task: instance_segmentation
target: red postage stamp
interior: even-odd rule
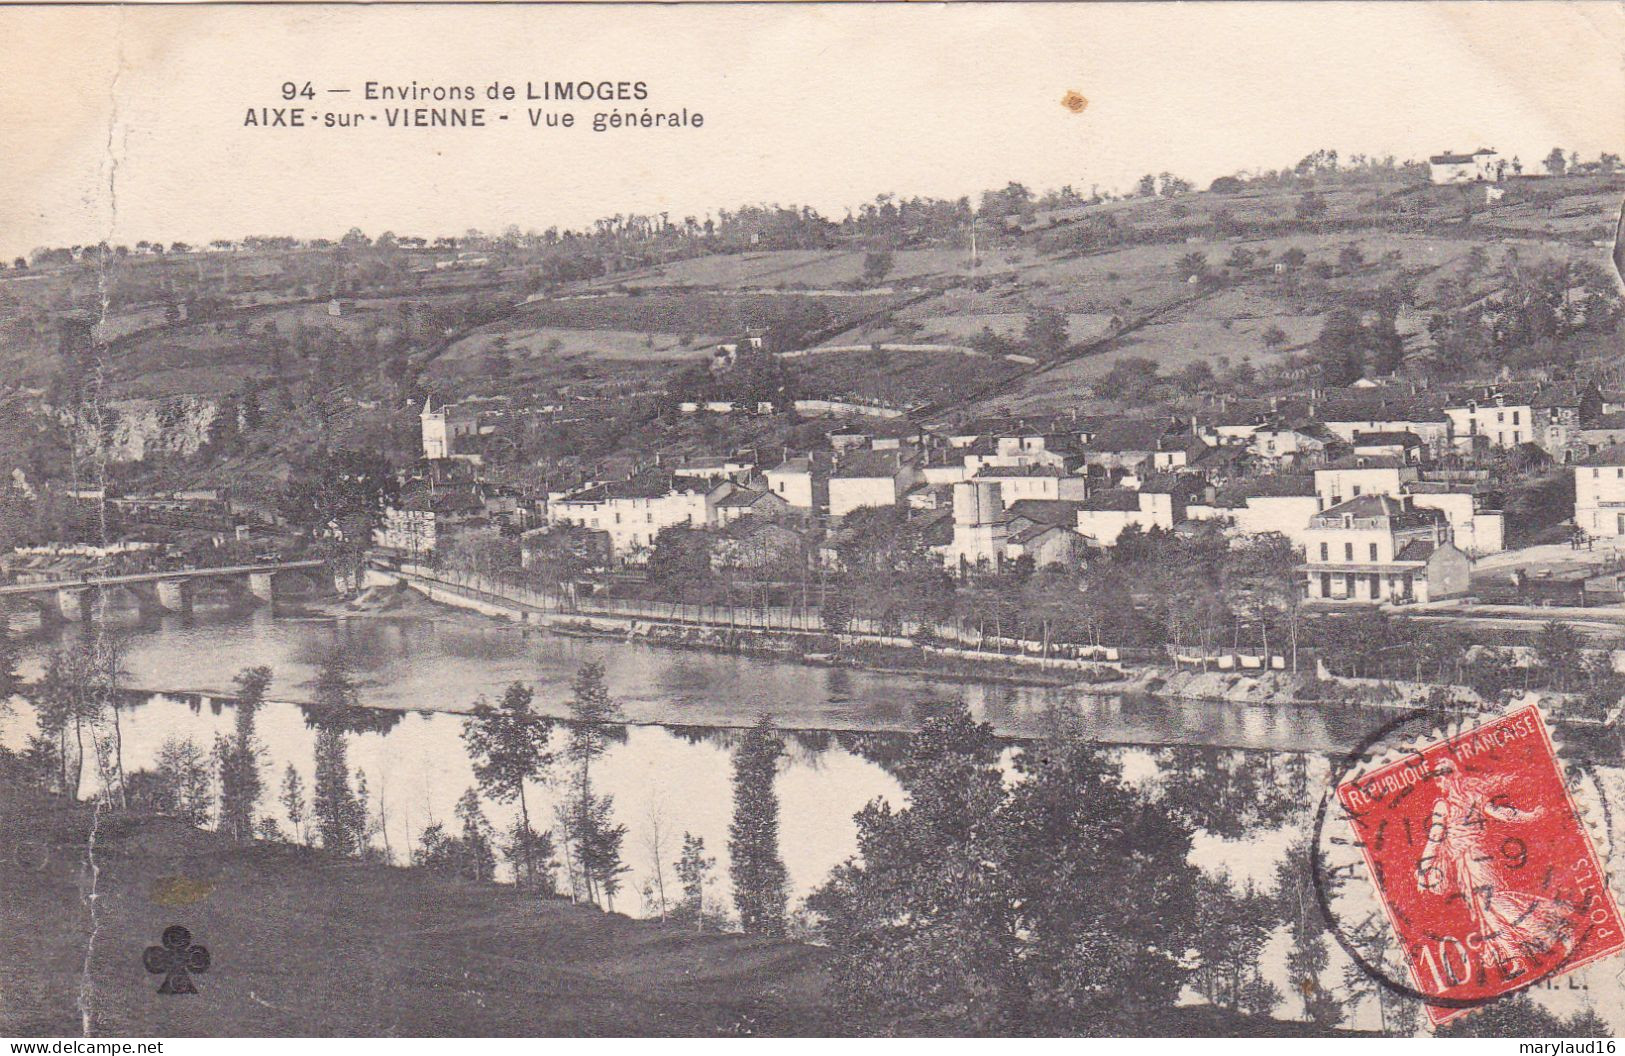
[[[1416,990],[1427,997],[1429,1018],[1437,1026],[1501,995],[1562,974],[1625,949],[1625,926],[1596,848],[1565,783],[1550,735],[1538,707],[1531,705],[1436,740],[1336,788],[1398,940]]]

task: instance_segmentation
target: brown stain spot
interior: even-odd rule
[[[210,882],[183,876],[170,876],[156,879],[153,883],[150,897],[153,902],[160,905],[173,906],[190,905],[204,900],[212,893],[214,885]]]
[[[1069,90],[1062,98],[1061,105],[1074,114],[1081,113],[1088,107],[1088,99],[1075,90]]]

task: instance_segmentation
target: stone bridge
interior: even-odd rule
[[[143,611],[182,612],[190,610],[195,588],[203,584],[222,584],[257,603],[271,603],[276,599],[279,579],[291,574],[310,574],[326,568],[322,560],[299,561],[190,569],[178,569],[121,575],[88,576],[77,579],[0,586],[0,600],[19,599],[38,606],[46,620],[81,621],[94,614],[93,599],[121,590],[131,593]]]

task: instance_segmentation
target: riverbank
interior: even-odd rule
[[[411,577],[369,590],[365,604],[382,605],[392,592],[411,591],[431,604],[547,629],[551,633],[762,657],[812,666],[847,667],[872,673],[952,681],[1062,689],[1095,700],[1152,697],[1189,703],[1308,709],[1331,708],[1393,712],[1488,707],[1488,703],[1467,687],[1432,683],[1334,677],[1322,671],[1216,670],[1167,664],[1122,662],[1040,656],[1025,652],[987,652],[962,645],[918,643],[908,638],[708,624],[597,612],[589,614],[548,611],[483,591]],[[1561,719],[1568,702],[1562,693],[1531,694]]]

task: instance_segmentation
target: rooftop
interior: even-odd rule
[[[1327,524],[1348,517],[1359,520],[1377,520],[1388,521],[1391,528],[1441,523],[1447,521],[1447,514],[1437,509],[1416,507],[1407,500],[1384,495],[1364,495],[1346,501],[1323,511],[1312,518],[1312,523]]]
[[[1023,499],[1010,504],[1005,511],[1008,519],[1024,519],[1035,523],[1068,526],[1075,524],[1077,511],[1084,506],[1081,501],[1063,500]]]
[[[1079,510],[1096,512],[1109,511],[1127,512],[1140,510],[1139,493],[1125,488],[1109,488],[1097,492],[1089,496],[1078,504]]]

